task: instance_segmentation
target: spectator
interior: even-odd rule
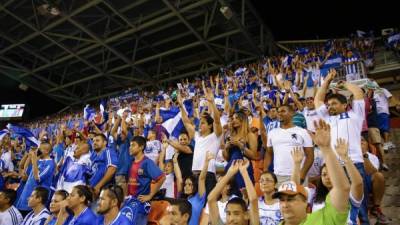
[[[146,202],[150,201],[153,197],[159,190],[165,180],[165,176],[159,168],[151,159],[147,158],[144,154],[144,150],[146,147],[146,139],[141,136],[136,136],[132,138],[130,145],[130,155],[134,157],[134,161],[132,163],[129,171],[128,190],[128,195],[138,199],[141,203],[143,204],[137,207],[142,207]],[[145,224],[147,221],[147,216],[143,211],[136,216],[136,220],[138,224]],[[150,187],[153,180],[155,184]]]
[[[67,198],[69,194],[68,193],[67,191],[63,190],[59,190],[55,192],[51,200],[50,205],[50,212],[52,213],[49,217],[45,223],[45,225],[55,225],[57,221],[58,215],[60,211],[61,205],[60,207],[60,202],[61,202]],[[66,221],[65,224],[68,224],[69,221]]]
[[[177,141],[165,138],[167,136],[163,135],[163,142],[164,141],[166,141],[168,145],[172,146],[175,150],[176,153],[180,153],[177,159],[178,161],[179,167],[182,173],[182,177],[188,177],[193,174],[192,173],[193,157],[193,153],[194,147],[189,142],[189,136],[187,132],[183,131],[179,136]]]
[[[340,94],[332,94],[327,97],[327,105],[325,105],[325,95],[329,85],[336,75],[336,71],[334,69],[330,71],[321,87],[318,91],[314,100],[317,111],[320,116],[329,123],[332,130],[331,135],[331,140],[343,139],[350,144],[348,152],[350,158],[355,165],[362,177],[364,182],[364,195],[368,197],[368,191],[366,188],[366,177],[360,143],[353,140],[361,140],[361,131],[363,122],[365,118],[365,104],[362,90],[356,85],[345,82],[338,82],[338,88],[347,90],[353,94],[352,109],[348,111],[346,110],[347,106],[347,102],[346,97]],[[361,223],[368,222],[367,202],[367,198],[364,198],[360,209],[360,217]],[[334,141],[330,145],[335,146]]]
[[[220,145],[222,133],[222,129],[220,121],[220,117],[219,112],[216,106],[215,107],[214,94],[209,90],[205,93],[208,102],[210,106],[211,114],[205,113],[201,116],[200,121],[199,130],[197,133],[194,126],[188,117],[183,105],[182,99],[180,95],[178,95],[178,104],[180,108],[180,112],[182,113],[182,120],[187,131],[189,135],[190,140],[194,138],[195,143],[192,169],[193,173],[197,175],[201,170],[205,161],[207,151],[211,152],[215,156],[217,155]],[[206,178],[206,193],[208,193],[212,190],[216,183],[215,168],[215,160],[210,162]]]
[[[54,174],[55,168],[55,164],[54,160],[50,158],[50,154],[53,147],[48,143],[41,143],[38,150],[32,149],[29,153],[28,162],[32,165],[32,169],[25,184],[17,202],[16,207],[21,211],[28,211],[31,209],[28,205],[28,197],[31,196],[36,187],[40,186],[49,190],[51,185]],[[47,198],[42,201],[46,202]]]
[[[42,225],[47,220],[50,215],[50,213],[45,206],[47,202],[49,193],[48,189],[47,189],[43,187],[36,187],[33,191],[29,197],[28,202],[29,207],[33,210],[32,211],[26,215],[22,223],[20,224],[25,225]]]
[[[11,189],[5,189],[0,191],[0,224],[9,225],[20,225],[23,219],[22,215],[21,214],[16,207],[13,206],[14,203],[17,197],[17,192]]]
[[[247,167],[251,164],[249,164],[248,160],[238,160],[230,167],[226,174],[216,186],[210,194],[208,198],[208,203],[210,212],[211,224],[214,225],[218,224],[222,224],[218,209],[217,203],[217,199],[219,194],[232,177],[239,171],[240,171],[244,180],[249,200],[249,206],[248,208],[244,200],[238,197],[230,199],[226,206],[226,218],[227,224],[235,224],[242,225],[249,224],[257,225],[260,223],[258,207],[258,201],[255,189],[249,177]]]
[[[234,112],[233,116],[230,127],[231,127],[229,134],[225,137],[226,141],[225,148],[223,152],[224,157],[228,162],[224,170],[227,171],[234,161],[245,158],[254,160],[257,159],[257,137],[254,133],[250,131],[248,117],[243,111],[239,111],[235,113]],[[245,185],[242,176],[236,173],[235,177],[236,187],[240,189],[244,188]],[[254,184],[253,169],[252,164],[248,168],[248,172],[251,180]]]
[[[93,197],[93,194],[89,187],[84,185],[78,185],[73,188],[71,193],[66,200],[60,201],[60,211],[58,215],[56,225],[61,225],[66,223],[66,221],[70,221],[67,225],[92,225],[96,220],[97,222],[97,217],[94,213],[89,207],[89,205],[92,201]],[[67,209],[72,212],[71,216],[67,211]]]
[[[156,131],[154,130],[150,130],[148,133],[146,145],[146,148],[144,152],[145,156],[154,161],[157,166],[159,163],[159,155],[161,151],[161,143],[160,141],[156,139]]]
[[[93,141],[94,149],[90,157],[92,163],[91,172],[92,174],[89,180],[89,186],[93,187],[95,196],[99,195],[101,188],[109,183],[114,179],[114,175],[116,172],[118,164],[117,155],[114,149],[106,148],[107,142],[106,136],[103,134],[96,134]]]
[[[383,195],[385,192],[385,179],[383,174],[379,170],[379,160],[376,156],[369,152],[369,146],[367,141],[362,136],[361,141],[361,146],[363,154],[364,160],[365,169],[367,174],[367,187],[370,193],[372,193],[373,204],[373,208],[370,210],[370,214],[376,217],[379,224],[389,224],[390,219],[385,216],[382,211],[381,206]]]
[[[264,157],[264,170],[266,172],[272,160],[274,165],[274,171],[277,176],[279,186],[283,181],[289,181],[292,173],[292,165],[287,163],[287,158],[294,146],[299,146],[303,147],[306,156],[301,173],[301,179],[303,182],[306,178],[307,173],[313,162],[314,158],[312,141],[310,136],[305,129],[293,125],[292,117],[294,113],[292,108],[284,105],[280,107],[278,112],[281,125],[281,127],[273,129],[272,131],[268,133],[267,151]]]
[[[390,101],[393,97],[391,93],[386,89],[384,88],[379,89],[381,90],[377,90],[373,92],[373,97],[376,103],[376,105],[378,116],[379,127],[381,134],[382,134],[384,143],[383,144],[383,148],[386,152],[387,150],[395,148],[394,144],[390,141],[389,134],[390,125],[389,116],[390,115],[389,110],[389,103]]]
[[[348,175],[351,182],[349,200],[351,207],[348,222],[349,225],[357,225],[357,219],[359,208],[361,204],[364,197],[363,188],[363,182],[362,178],[354,165],[349,158],[347,153],[348,149],[348,144],[342,139],[338,139],[336,146],[336,151],[341,160],[343,161]],[[318,184],[317,189],[317,193],[316,200],[313,205],[312,212],[316,211],[324,207],[325,203],[326,196],[332,187],[332,183],[329,176],[326,165],[323,165],[321,172],[321,177]]]
[[[180,167],[178,163],[178,162],[179,152],[175,153],[172,160],[167,160],[165,163],[162,159],[159,166],[162,171],[166,174],[166,178],[161,188],[166,190],[165,195],[165,197],[170,198],[176,198],[177,194],[175,193],[180,193],[182,190],[182,186],[183,180]],[[164,141],[160,157],[164,158],[166,150],[168,144]]]
[[[195,225],[199,224],[201,214],[204,206],[206,202],[206,179],[207,169],[209,168],[209,164],[211,160],[216,159],[212,152],[207,152],[206,155],[205,161],[199,177],[197,182],[197,178],[193,175],[190,176],[184,179],[182,196],[188,200],[192,204],[192,209],[191,218],[188,225]]]
[[[344,171],[341,167],[331,147],[330,135],[330,126],[320,119],[319,124],[315,124],[316,131],[313,140],[320,147],[326,161],[327,167],[331,174],[332,188],[326,198],[326,203],[325,207],[307,216],[307,202],[308,194],[304,187],[293,181],[287,181],[281,184],[278,190],[274,195],[274,198],[279,198],[281,211],[284,219],[282,223],[285,224],[301,224],[305,225],[318,224],[345,224],[348,217],[349,206],[347,201],[342,200],[348,198],[349,194],[350,186]]]
[[[99,203],[97,209],[97,211],[100,215],[96,224],[103,225],[131,225],[130,221],[124,215],[119,213],[119,210],[124,198],[123,191],[121,187],[113,185],[111,185],[102,189],[99,199]]]
[[[261,175],[259,183],[260,183],[260,188],[262,192],[262,197],[260,197],[258,201],[260,221],[260,225],[277,225],[283,219],[280,211],[280,207],[279,200],[273,198],[273,195],[276,189],[277,178],[275,174],[271,172],[263,172]]]
[[[168,215],[163,219],[164,223],[159,223],[162,225],[172,224],[181,225],[188,225],[191,218],[192,210],[192,206],[190,202],[184,199],[176,199],[171,202],[171,204],[167,209]]]

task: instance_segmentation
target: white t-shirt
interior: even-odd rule
[[[7,169],[10,173],[10,171],[14,171],[14,165],[11,158],[11,152],[9,151],[4,151],[3,149],[3,152],[0,158],[4,161],[5,165],[5,169]]]
[[[229,200],[231,200],[233,198],[238,197],[235,195],[231,195],[233,196],[230,196],[228,201],[224,202],[220,201],[217,201],[218,211],[219,209],[219,215],[221,220],[225,225],[226,221],[226,211],[225,213],[226,206]],[[206,206],[204,209],[204,213],[209,214],[209,207],[207,203]]]
[[[171,198],[175,198],[175,188],[174,177],[175,179],[174,173],[171,173],[166,175],[166,178],[162,186],[161,185],[161,189],[165,188],[166,189],[166,193],[165,197]]]
[[[158,163],[157,160],[158,157],[160,152],[161,152],[161,142],[158,140],[154,140],[146,142],[146,147],[144,151],[145,156],[149,158],[155,163],[157,164]]]
[[[318,121],[321,117],[318,115],[316,110],[315,109],[311,110],[307,109],[309,108],[304,108],[303,112],[302,113],[306,120],[307,130],[309,130],[313,132],[315,132],[315,130],[314,121]]]
[[[260,225],[277,225],[279,224],[281,219],[283,219],[280,209],[280,206],[279,201],[271,205],[269,205],[265,204],[264,199],[265,198],[261,197],[258,202],[259,211]]]
[[[302,128],[296,126],[291,128],[286,129],[282,129],[281,127],[276,128],[269,132],[268,137],[267,143],[267,147],[272,147],[274,156],[274,171],[276,175],[285,176],[291,176],[293,168],[291,156],[291,152],[294,147],[313,147],[312,139],[306,130]]]
[[[201,171],[203,167],[204,164],[207,151],[209,151],[215,155],[216,156],[218,152],[220,146],[222,134],[219,138],[214,132],[204,137],[200,136],[200,132],[195,132],[195,136],[194,138],[195,142],[193,158],[192,170],[195,171]],[[216,173],[215,172],[215,160],[210,160],[208,168],[208,172]]]
[[[389,114],[389,98],[393,96],[392,95],[387,89],[382,88],[382,92],[374,92],[374,96],[373,97],[376,103],[377,111],[378,114],[383,113]]]
[[[329,115],[326,105],[320,106],[317,110],[318,114],[327,122],[329,123],[331,131],[331,145],[333,150],[338,138],[342,138],[346,140],[349,144],[349,156],[354,163],[363,163],[364,161],[362,156],[361,143],[361,136],[362,126],[365,116],[365,105],[364,98],[360,100],[354,100],[353,102],[352,109],[344,113],[338,115],[332,116]]]
[[[18,209],[13,206],[12,206],[3,212],[0,212],[0,224],[3,225],[20,225],[23,219],[23,218],[21,214]]]
[[[368,156],[368,158],[371,163],[375,168],[375,169],[379,170],[380,164],[379,160],[377,156],[371,153],[367,152]]]
[[[312,165],[309,170],[307,174],[308,177],[315,177],[320,176],[320,172],[321,168],[324,163],[324,159],[322,153],[318,147],[314,147],[314,160]]]

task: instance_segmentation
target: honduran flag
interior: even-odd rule
[[[94,119],[96,115],[96,110],[94,108],[90,107],[89,103],[88,105],[85,106],[84,111],[84,115],[83,113],[84,119],[85,120],[90,121]]]
[[[171,137],[172,136],[178,138],[180,133],[181,133],[184,128],[184,125],[182,120],[182,116],[179,108],[177,107],[172,107],[168,110],[164,109],[160,109],[160,116],[162,117],[163,121],[162,125]],[[193,103],[191,99],[187,100],[186,99],[183,103],[187,113],[189,117],[193,117]]]
[[[18,136],[24,137],[25,138],[27,147],[30,146],[39,146],[40,142],[39,141],[33,134],[31,131],[24,127],[16,125],[8,124],[7,127],[10,132]]]
[[[0,131],[0,140],[2,140],[3,139],[5,135],[9,134],[9,131],[6,129],[4,129]]]

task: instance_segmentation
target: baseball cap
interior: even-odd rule
[[[295,195],[299,194],[304,196],[307,200],[308,196],[306,189],[303,186],[292,181],[287,181],[285,182],[284,182],[279,186],[278,191],[274,193],[272,197],[275,198],[279,198],[281,194],[290,195]]]

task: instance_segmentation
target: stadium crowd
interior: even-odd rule
[[[18,125],[11,124],[1,135],[0,186],[0,225],[85,224],[260,224],[264,225],[331,224],[369,224],[369,217],[374,216],[380,224],[388,224],[390,220],[382,213],[381,206],[386,180],[381,171],[389,169],[384,162],[384,153],[395,147],[389,138],[389,100],[394,97],[385,89],[374,86],[360,87],[350,82],[362,78],[359,64],[373,68],[374,43],[371,38],[354,38],[349,41],[331,40],[320,46],[298,48],[291,54],[265,58],[253,63],[236,65],[222,68],[213,75],[187,80],[162,90],[127,90],[120,95],[101,102],[99,108],[89,104],[82,110],[59,114]],[[342,77],[337,71],[343,71]]]

